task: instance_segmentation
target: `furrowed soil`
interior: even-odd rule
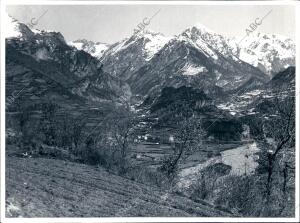
[[[119,217],[123,216],[132,217],[156,217],[179,216],[183,217],[187,216],[210,217],[231,216],[229,212],[222,211],[205,202],[195,202],[185,197],[142,184],[136,182],[110,173],[102,168],[76,163],[53,159],[39,158],[23,158],[7,156],[6,161],[6,217]]]

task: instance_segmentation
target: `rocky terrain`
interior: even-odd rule
[[[284,180],[275,186],[285,184],[281,197],[289,196],[288,203],[292,202],[292,196],[285,191],[293,190],[293,179],[287,169],[295,163],[290,157],[294,150],[294,129],[276,127],[276,123],[283,124],[287,116],[289,125],[294,117],[287,108],[293,109],[293,99],[295,95],[295,44],[291,39],[278,35],[258,34],[241,42],[218,34],[199,24],[189,27],[176,36],[170,37],[146,29],[118,42],[110,44],[83,39],[67,42],[60,32],[32,29],[8,16],[9,27],[6,36],[6,156],[6,216],[11,217],[103,217],[126,216],[196,216],[200,217],[249,216],[271,216],[262,208],[254,208],[238,203],[242,195],[246,203],[254,197],[261,200],[264,195],[261,189],[269,169],[264,166],[266,161],[280,159],[277,172],[286,174]],[[258,184],[256,188],[235,194],[240,182],[242,187]],[[279,141],[278,130],[287,130],[282,137],[284,143]],[[291,214],[280,209],[275,213]],[[174,172],[166,171],[171,166]],[[174,180],[175,186],[168,185]],[[188,130],[191,134],[183,135]]]

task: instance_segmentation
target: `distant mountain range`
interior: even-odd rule
[[[107,68],[118,75],[126,74],[125,70],[121,68],[124,60],[129,61],[132,69],[137,69],[159,52],[163,47],[171,41],[183,39],[184,38],[199,47],[204,47],[202,50],[216,58],[215,52],[221,54],[225,57],[235,60],[239,59],[256,67],[266,74],[271,77],[275,74],[290,66],[295,66],[295,43],[289,38],[281,35],[269,34],[265,34],[257,32],[246,37],[242,41],[236,38],[228,38],[215,32],[210,30],[201,24],[196,25],[188,28],[177,36],[170,37],[166,37],[162,34],[147,30],[142,31],[137,34],[111,45],[103,43],[95,43],[85,40],[77,40],[69,43],[80,49],[82,49],[96,57],[102,59],[104,63],[108,64],[115,63],[119,63],[116,69]],[[186,74],[192,75],[198,70],[191,67]],[[200,42],[205,42],[205,46]],[[121,54],[129,54],[126,56]],[[134,53],[134,56],[129,56]]]
[[[171,117],[176,117],[177,107],[183,105],[188,105],[206,118],[206,126],[218,119],[224,120],[216,123],[220,126],[212,126],[211,130],[228,129],[226,125],[232,125],[235,133],[241,131],[241,125],[238,121],[239,117],[253,114],[258,111],[257,106],[264,97],[269,98],[273,96],[272,88],[281,88],[285,86],[294,92],[295,70],[292,66],[295,62],[295,45],[292,40],[278,35],[260,34],[247,38],[239,44],[235,39],[227,38],[210,30],[199,24],[188,28],[177,36],[169,37],[148,30],[144,30],[114,44],[95,43],[88,40],[78,40],[67,43],[61,33],[52,31],[44,31],[33,29],[8,16],[6,39],[6,94],[10,96],[13,92],[25,89],[22,95],[22,103],[32,105],[53,100],[73,112],[84,109],[83,114],[89,113],[93,109],[103,109],[103,101],[115,104],[139,105],[159,121],[156,125],[168,123],[172,125]],[[171,111],[169,118],[164,116],[164,111]],[[167,98],[170,93],[175,97]]]
[[[265,73],[272,77],[277,73],[284,70],[290,66],[295,66],[295,43],[290,39],[284,36],[272,34],[255,33],[242,41],[238,49],[238,57],[242,60],[258,68]]]
[[[108,73],[125,81],[130,85],[133,95],[143,95],[154,94],[160,91],[163,87],[174,86],[178,87],[185,85],[203,89],[206,93],[211,95],[218,94],[224,94],[226,91],[239,88],[249,83],[260,85],[268,81],[277,73],[289,67],[295,65],[295,44],[291,39],[278,35],[257,33],[247,37],[241,41],[235,38],[228,38],[214,32],[200,24],[185,29],[181,34],[171,37],[166,37],[162,34],[147,30],[144,30],[125,39],[109,46],[101,44],[101,47],[107,49],[97,55],[103,65],[103,69]],[[90,52],[89,48],[82,47],[77,49],[82,49]],[[74,45],[76,41],[70,43]]]
[[[71,97],[77,98],[84,101],[100,102],[104,100],[109,100],[120,101],[120,98],[127,98],[126,92],[128,87],[126,83],[107,73],[102,70],[102,65],[96,58],[82,50],[78,50],[74,47],[67,44],[61,33],[52,31],[42,31],[34,29],[30,29],[24,24],[18,22],[10,17],[8,17],[10,30],[7,34],[6,44],[7,52],[6,58],[7,70],[12,72],[7,72],[7,78],[14,80],[18,80],[17,86],[14,86],[15,90],[19,88],[22,89],[26,85],[26,89],[32,91],[36,98],[41,97],[48,100],[52,98],[56,100],[59,96],[63,101],[63,95],[54,92],[59,89]],[[38,88],[32,88],[34,83],[51,84],[55,83],[58,86],[50,89],[40,87]]]

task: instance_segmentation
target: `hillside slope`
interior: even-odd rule
[[[109,173],[102,169],[81,164],[68,162],[59,160],[39,158],[25,158],[7,157],[6,162],[6,217],[93,217],[142,216],[200,216],[198,217],[212,216],[216,217],[223,216],[231,216],[226,212],[217,210],[212,206],[206,203],[197,203],[179,195],[171,194],[153,187],[147,186]]]

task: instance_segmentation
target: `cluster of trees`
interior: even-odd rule
[[[86,162],[93,164],[100,164],[106,167],[111,170],[113,169],[120,174],[125,174],[131,167],[130,160],[132,144],[134,141],[134,129],[136,125],[136,118],[134,113],[130,111],[129,107],[119,107],[110,113],[109,113],[87,137],[85,142],[79,150],[81,157],[85,157]]]
[[[81,116],[75,117],[69,114],[53,102],[50,102],[39,105],[41,115],[36,115],[30,107],[20,109],[20,114],[18,118],[18,122],[21,134],[18,145],[29,154],[33,156],[37,156],[44,155],[59,158],[65,158],[93,165],[102,165],[112,169],[114,168],[121,173],[125,173],[129,166],[129,157],[131,153],[130,148],[134,138],[133,133],[136,119],[128,107],[121,106],[114,109],[109,113],[92,129],[87,127],[87,119]],[[67,158],[64,152],[66,152],[70,155]]]
[[[267,216],[276,216],[280,215],[285,211],[287,211],[286,207],[289,207],[289,212],[293,213],[294,194],[294,189],[295,151],[295,101],[293,97],[288,97],[284,99],[276,97],[273,104],[275,109],[275,112],[270,119],[267,119],[263,124],[264,137],[260,142],[261,153],[260,151],[259,167],[257,171],[259,178],[263,178],[265,187],[264,190],[264,206],[262,210],[262,213]]]
[[[260,120],[262,132],[256,139],[260,149],[259,156],[259,165],[254,175],[215,177],[209,177],[207,172],[202,172],[196,183],[192,188],[191,199],[210,199],[217,205],[219,205],[244,216],[290,216],[294,215],[295,183],[295,100],[291,96],[283,100],[273,100],[275,111],[269,116]],[[81,117],[71,117],[61,112],[58,106],[54,103],[46,103],[42,105],[41,117],[33,119],[31,113],[23,108],[19,118],[19,124],[22,135],[19,147],[26,148],[32,153],[43,154],[43,145],[67,150],[71,159],[93,165],[101,165],[120,174],[125,174],[132,168],[131,159],[132,153],[131,149],[135,136],[135,129],[138,119],[128,106],[120,106],[111,110],[94,129],[87,129],[85,120]],[[203,128],[203,123],[200,117],[188,110],[177,120],[174,132],[173,154],[166,157],[162,164],[156,172],[164,175],[151,175],[152,179],[158,181],[158,177],[166,177],[171,183],[177,177],[179,165],[191,154],[202,147],[202,140],[206,134]],[[59,152],[54,155],[59,157]]]
[[[232,175],[220,178],[209,177],[205,177],[205,171],[193,186],[194,188],[193,199],[204,199],[208,198],[216,204],[226,208],[235,213],[244,216],[270,217],[281,216],[294,216],[295,212],[295,117],[295,101],[293,97],[289,97],[284,99],[277,99],[272,102],[275,109],[271,116],[264,118],[260,117],[260,121],[262,132],[256,139],[260,149],[257,169],[253,175],[246,175],[240,176]]]
[[[62,147],[66,147],[71,145],[73,142],[78,145],[78,139],[81,133],[81,128],[83,124],[80,120],[67,115],[66,113],[58,114],[60,108],[54,103],[50,102],[48,103],[44,103],[40,105],[40,113],[36,110],[31,107],[22,107],[18,118],[20,130],[22,134],[21,140],[20,142],[22,146],[27,146],[38,141],[46,144],[50,146],[54,145]]]

